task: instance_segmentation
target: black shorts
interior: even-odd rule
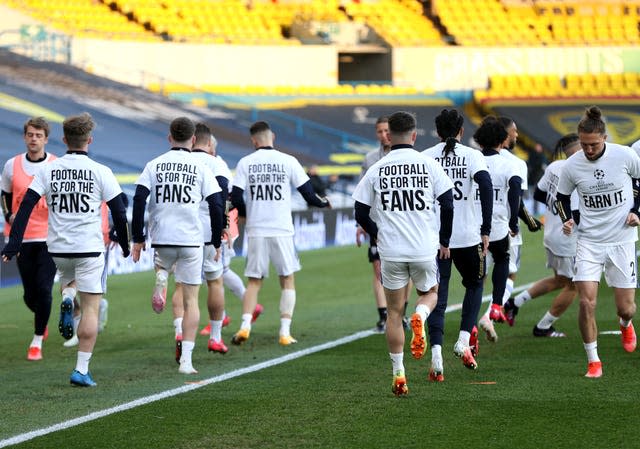
[[[377,250],[377,246],[370,246],[368,250],[368,258],[370,263],[372,263],[375,261],[380,260],[380,258],[379,254]]]

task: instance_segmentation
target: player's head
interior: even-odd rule
[[[503,143],[507,137],[507,132],[503,124],[494,116],[486,116],[483,120],[473,136],[474,139],[483,150],[501,149]]]
[[[376,126],[375,124],[376,131],[376,135],[381,146],[387,151],[390,146],[389,132],[388,117],[386,116],[380,116],[376,121]]]
[[[436,131],[441,140],[446,143],[443,149],[444,154],[446,155],[454,149],[457,142],[463,131],[464,118],[460,115],[456,109],[446,110],[448,109],[443,109],[439,115],[435,119]]]
[[[172,145],[191,148],[193,144],[195,129],[195,125],[191,119],[187,117],[178,117],[171,122],[170,127],[170,133],[169,138]]]
[[[205,124],[200,122],[195,124],[195,137],[194,148],[202,149],[203,150],[210,154],[214,154],[212,146],[212,133],[210,128]]]
[[[267,122],[263,121],[258,121],[251,125],[249,132],[253,143],[256,148],[261,147],[269,147],[273,146],[275,135],[272,131]]]
[[[95,123],[89,113],[85,112],[82,114],[66,118],[63,123],[63,140],[64,142],[70,150],[86,150],[86,148],[92,141],[91,133],[95,127]]]
[[[45,146],[48,142],[48,138],[50,130],[48,122],[42,117],[32,117],[23,125],[23,136],[29,153],[37,154],[44,151]]]
[[[554,149],[553,156],[554,160],[562,159],[563,156],[568,158],[580,149],[579,136],[575,133],[570,133],[565,135],[558,140]]]
[[[390,139],[392,145],[403,144],[408,144],[413,145],[417,136],[417,124],[415,116],[409,112],[399,111],[391,115],[388,120]]]
[[[517,141],[518,134],[517,127],[513,119],[505,116],[498,117],[498,119],[505,129],[507,133],[507,137],[503,143],[503,147],[512,150],[514,149]]]
[[[607,136],[606,131],[606,125],[603,119],[601,110],[596,106],[591,106],[585,110],[585,112],[577,127],[580,145],[584,152],[586,158],[590,160],[595,160],[603,153]]]

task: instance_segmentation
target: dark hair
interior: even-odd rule
[[[500,116],[498,119],[498,121],[502,124],[505,129],[509,128],[513,123],[514,125],[514,120],[509,117],[505,116]]]
[[[414,115],[408,112],[400,111],[391,115],[388,120],[389,126],[389,130],[391,134],[402,135],[411,132],[415,130],[417,125]]]
[[[602,117],[602,113],[598,106],[591,106],[585,110],[585,112],[577,127],[578,133],[582,133],[589,134],[595,133],[603,135],[606,134],[606,125]]]
[[[30,126],[36,129],[44,131],[45,137],[48,137],[50,132],[50,127],[47,121],[42,117],[32,117],[24,124],[23,129],[25,135],[26,135],[27,129]]]
[[[569,133],[560,138],[557,142],[555,147],[553,151],[553,159],[556,160],[561,159],[567,148],[568,148],[573,144],[578,142],[580,137],[575,133]]]
[[[389,117],[387,116],[379,116],[376,121],[376,125],[383,123],[388,123],[389,119]]]
[[[483,150],[488,149],[494,149],[499,147],[504,142],[508,135],[504,125],[494,116],[486,116],[483,120],[480,126],[476,131],[473,136],[474,139]]]
[[[194,145],[205,145],[210,141],[212,134],[211,129],[204,123],[200,122],[195,124],[195,130],[194,134],[196,138]]]
[[[179,142],[184,142],[190,139],[194,134],[195,130],[195,126],[193,122],[190,118],[186,117],[178,117],[171,122],[170,129],[170,134],[174,141]]]
[[[251,126],[249,130],[251,136],[271,129],[268,123],[264,121],[259,121],[257,122],[256,122],[252,125]]]
[[[436,130],[439,137],[446,142],[442,152],[445,156],[454,150],[456,143],[458,143],[456,137],[460,131],[464,122],[464,118],[460,115],[456,109],[446,110],[448,109],[443,109],[439,115],[435,118]]]
[[[90,114],[86,112],[82,113],[82,114],[66,118],[63,123],[63,132],[67,146],[71,149],[78,149],[83,148],[91,136],[91,133],[95,126],[95,124]]]

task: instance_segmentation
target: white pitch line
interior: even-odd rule
[[[61,423],[15,436],[4,440],[0,440],[0,448],[21,443],[47,434],[66,429],[79,425],[116,413],[188,392],[211,384],[220,382],[281,364],[311,354],[355,341],[375,334],[374,330],[365,330],[339,339],[298,351],[273,359],[197,382],[142,398],[110,408],[92,413]]]

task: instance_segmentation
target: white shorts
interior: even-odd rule
[[[522,244],[514,244],[513,239],[509,233],[509,240],[510,244],[509,251],[510,256],[509,263],[509,274],[514,274],[518,272],[520,266],[521,260],[521,252]]]
[[[546,264],[547,268],[553,269],[557,274],[565,277],[571,279],[575,276],[575,256],[561,256],[555,255],[552,251],[545,247],[547,258],[547,262]]]
[[[60,284],[64,286],[75,280],[77,291],[92,294],[103,294],[102,278],[105,262],[104,255],[101,254],[95,257],[73,258],[52,257],[57,268],[60,279]]]
[[[608,287],[623,288],[636,288],[637,284],[637,261],[635,247],[635,242],[630,242],[619,245],[595,245],[592,243],[582,243],[578,240],[575,264],[575,272],[574,281],[591,281],[600,282],[603,270]]]
[[[520,256],[522,244],[513,245],[511,241],[511,237],[509,237],[510,244],[509,245],[509,274],[517,273],[520,265]],[[493,258],[491,253],[487,251],[486,261],[485,265],[488,271],[489,267],[493,266]]]
[[[293,235],[285,237],[248,237],[246,267],[244,273],[246,277],[259,278],[269,277],[269,261],[273,264],[279,276],[287,276],[300,270],[301,266],[295,248]]]
[[[204,277],[207,281],[211,281],[219,278],[223,273],[224,268],[223,263],[223,258],[222,253],[218,261],[215,261],[214,259],[216,252],[214,245],[205,245],[203,251],[203,267]],[[224,242],[221,246],[225,246]]]
[[[382,285],[386,288],[392,290],[397,290],[402,288],[407,285],[410,279],[412,280],[416,289],[423,292],[427,292],[429,290],[439,282],[439,275],[437,263],[435,259],[431,261],[405,262],[387,261],[381,258],[381,265]]]
[[[203,251],[202,247],[158,247],[153,249],[155,250],[154,259],[155,265],[170,273],[174,267],[174,273],[175,281],[186,284],[198,285],[202,284]]]

